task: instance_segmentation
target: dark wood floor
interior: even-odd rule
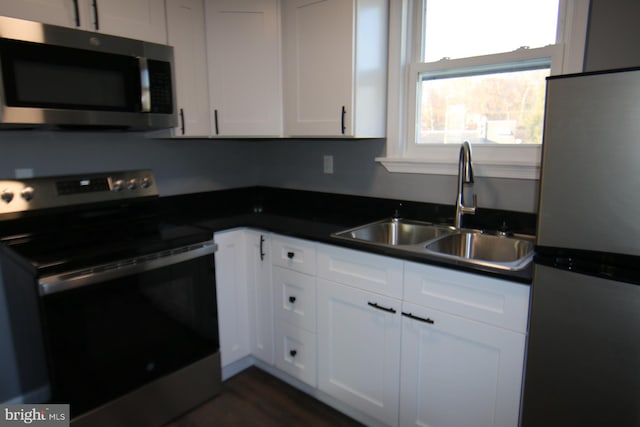
[[[314,427],[359,426],[363,425],[257,368],[252,367],[235,376],[223,383],[223,390],[221,394],[166,426],[166,427],[247,426],[275,427],[280,426],[310,426]]]

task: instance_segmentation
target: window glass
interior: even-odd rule
[[[437,78],[421,77],[419,85],[417,144],[446,143],[459,144],[465,140],[477,144],[540,144],[542,140],[542,133],[545,93],[545,77],[549,75],[549,68],[448,78]]]
[[[524,46],[532,48],[555,44],[559,0],[425,0],[424,14],[423,62],[437,61],[443,58],[460,58],[512,51]]]

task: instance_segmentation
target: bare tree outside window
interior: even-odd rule
[[[522,51],[555,44],[559,0],[424,0],[422,60],[426,71],[420,73],[418,79],[416,144],[458,144],[465,140],[475,144],[541,144],[545,90],[545,79],[550,73],[551,58],[546,62],[508,68],[501,62],[500,55],[506,52]],[[473,64],[481,64],[460,70],[455,69],[455,64],[470,58],[480,58]],[[435,64],[435,72],[428,68]]]
[[[544,69],[440,79],[423,79],[420,84],[421,99],[419,106],[419,144],[440,143],[450,143],[459,144],[465,140],[478,144],[540,144],[542,140],[542,129],[545,93],[545,79],[549,74],[549,69]]]

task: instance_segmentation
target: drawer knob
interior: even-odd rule
[[[295,253],[291,251],[289,252],[287,252],[287,256],[289,259],[293,259],[295,255]]]
[[[293,303],[291,304],[295,303],[296,299],[296,297],[294,296],[290,296],[288,299],[290,303]]]
[[[297,353],[297,351],[295,350],[290,350],[289,354],[290,354],[291,357],[295,357]]]

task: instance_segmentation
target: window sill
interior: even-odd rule
[[[512,144],[472,144],[472,162],[475,176],[482,177],[534,180],[539,180],[542,145]],[[389,172],[398,173],[411,173],[445,175],[458,175],[458,161],[460,148],[460,144],[425,144],[420,146],[412,145],[413,152],[376,158]]]
[[[507,162],[483,160],[473,160],[474,176],[486,177],[531,180],[538,180],[540,172],[540,165],[539,161],[533,161],[529,162],[525,161],[516,162],[512,161]],[[402,158],[378,157],[375,160],[383,165],[389,172],[396,173],[411,173],[445,175],[457,175],[458,171],[458,161],[454,162],[447,160],[435,160],[415,158]]]

